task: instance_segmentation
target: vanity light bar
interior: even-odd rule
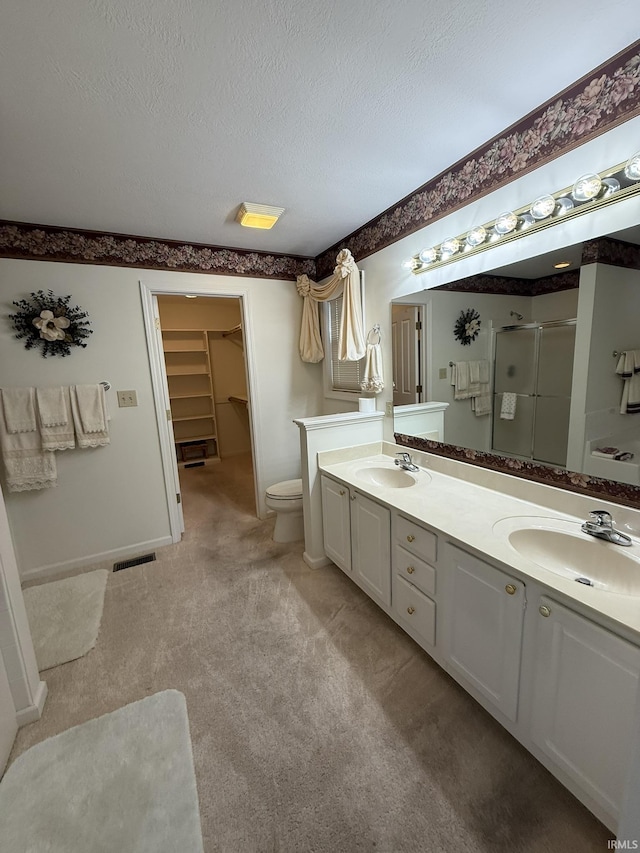
[[[555,193],[541,196],[530,204],[512,211],[506,211],[490,222],[476,226],[461,235],[450,237],[437,246],[423,249],[417,254],[402,262],[402,266],[417,275],[489,249],[495,246],[553,226],[559,221],[573,218],[627,198],[640,194],[640,151],[627,161],[598,173],[591,173],[580,176],[573,185]]]

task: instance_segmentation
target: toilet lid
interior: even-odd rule
[[[266,492],[267,496],[283,499],[293,499],[302,497],[302,479],[295,479],[277,483],[267,488]]]

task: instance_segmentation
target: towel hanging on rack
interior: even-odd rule
[[[375,324],[368,334],[366,339],[365,362],[365,367],[363,380],[360,384],[361,389],[366,392],[380,393],[384,389],[383,370],[380,327],[379,324]]]

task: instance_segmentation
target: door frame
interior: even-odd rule
[[[166,382],[164,355],[159,348],[154,307],[154,297],[170,295],[193,295],[201,297],[239,298],[244,342],[245,367],[247,380],[249,424],[254,475],[254,495],[257,509],[259,505],[257,487],[257,472],[262,468],[254,426],[258,422],[255,397],[252,389],[257,386],[253,361],[253,339],[249,308],[250,296],[246,289],[227,287],[218,290],[206,285],[203,289],[192,286],[180,286],[170,281],[146,282],[141,279],[139,283],[155,410],[172,543],[181,541],[183,529],[182,512],[175,496],[180,493],[178,468],[170,423],[167,417],[164,386]]]

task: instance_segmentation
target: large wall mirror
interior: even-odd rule
[[[405,296],[391,304],[394,338],[394,408],[432,401],[448,403],[444,416],[444,445],[428,447],[417,439],[414,445],[506,471],[600,495],[622,503],[640,506],[640,412],[621,414],[624,379],[619,373],[626,353],[640,352],[640,225],[484,273]],[[463,343],[453,334],[457,321],[471,310],[480,316],[479,332]]]

